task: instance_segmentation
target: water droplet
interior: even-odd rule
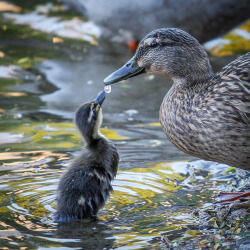
[[[132,109],[128,110],[127,110],[124,112],[130,116],[132,116],[139,113],[137,112],[139,111]]]
[[[109,85],[105,86],[104,87],[104,91],[107,93],[111,93],[111,86]]]

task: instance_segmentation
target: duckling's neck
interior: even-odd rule
[[[97,138],[93,139],[87,143],[87,148],[90,154],[93,158],[93,159],[97,160],[102,163],[102,167],[103,165],[107,171],[109,171],[113,179],[115,177],[117,170],[117,165],[119,160],[119,156],[115,147],[113,143],[100,133],[99,132],[99,136]]]
[[[102,124],[102,110],[100,109],[98,113],[98,116],[96,120],[95,121],[93,126],[89,126],[88,129],[83,132],[82,133],[83,138],[87,144],[87,145],[91,147],[91,146],[96,144],[99,140],[104,138],[106,139],[100,132],[100,128]]]
[[[104,135],[100,133],[99,129],[92,134],[84,137],[84,141],[86,142],[88,148],[94,148],[99,144],[100,140],[101,142],[107,140],[105,136]]]

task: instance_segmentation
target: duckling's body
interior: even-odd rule
[[[76,113],[75,122],[85,141],[87,146],[72,162],[68,171],[64,174],[60,180],[58,190],[58,207],[55,216],[55,222],[66,222],[78,219],[89,218],[94,219],[99,211],[105,204],[112,190],[111,182],[116,176],[119,159],[119,156],[113,143],[102,135],[100,134],[99,130],[102,120],[102,116],[101,105],[105,97],[105,93],[101,92],[97,98],[92,102],[87,103],[78,108]]]
[[[247,53],[223,68],[220,72],[214,75],[206,53],[198,41],[187,33],[178,29],[170,28],[168,29],[161,29],[153,31],[143,38],[139,45],[135,55],[128,63],[105,79],[104,84],[108,85],[137,75],[146,72],[148,72],[171,78],[174,82],[173,86],[166,95],[162,103],[160,111],[160,121],[164,131],[172,143],[181,150],[187,153],[203,159],[220,162],[247,170],[250,170],[250,53]]]

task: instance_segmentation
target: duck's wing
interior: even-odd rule
[[[250,52],[238,58],[226,66],[219,72],[214,76],[216,77],[212,80],[214,83],[214,89],[215,97],[216,101],[221,102],[225,110],[228,110],[224,114],[226,119],[230,119],[230,117],[239,124],[247,124],[250,128]]]
[[[244,134],[250,135],[250,131],[248,127],[250,128],[250,53],[248,53],[238,58],[226,66],[219,72],[215,76],[211,81],[212,86],[211,87],[212,89],[210,99],[216,102],[217,111],[223,110],[223,112],[220,112],[220,116],[228,125],[230,124],[234,126],[241,127],[243,126],[245,131]]]
[[[233,61],[229,64],[222,68],[222,70],[215,75],[217,75],[221,77],[225,77],[229,75],[233,75],[239,78],[239,79],[248,83],[250,83],[250,52],[248,52],[248,53],[240,57]]]
[[[249,130],[250,128],[250,82],[244,81],[242,80],[237,76],[233,74],[229,74],[229,75],[221,77],[222,89],[221,89],[223,92],[223,84],[225,87],[225,91],[227,95],[224,100],[224,104],[232,111],[229,114],[233,115],[235,119],[236,120],[245,124],[249,126]]]

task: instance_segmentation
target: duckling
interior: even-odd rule
[[[177,28],[161,28],[151,32],[141,40],[134,56],[122,67],[104,79],[104,85],[109,85],[122,80],[130,78],[143,73],[148,72],[173,79],[173,85],[164,98],[160,110],[160,121],[164,131],[171,142],[178,148],[186,153],[206,160],[219,162],[246,170],[250,170],[250,53],[243,55],[226,66],[219,72],[214,75],[206,52],[196,39],[189,34]]]
[[[75,123],[83,138],[86,143],[86,147],[76,157],[72,162],[67,172],[60,179],[58,190],[58,204],[57,211],[54,216],[55,222],[67,222],[79,219],[89,218],[90,219],[96,219],[98,211],[103,207],[113,189],[112,188],[111,181],[115,178],[117,171],[119,159],[119,156],[113,143],[100,133],[99,129],[100,129],[102,121],[102,109],[101,107],[105,98],[105,92],[103,91],[92,101],[86,103],[79,107],[75,114]]]

